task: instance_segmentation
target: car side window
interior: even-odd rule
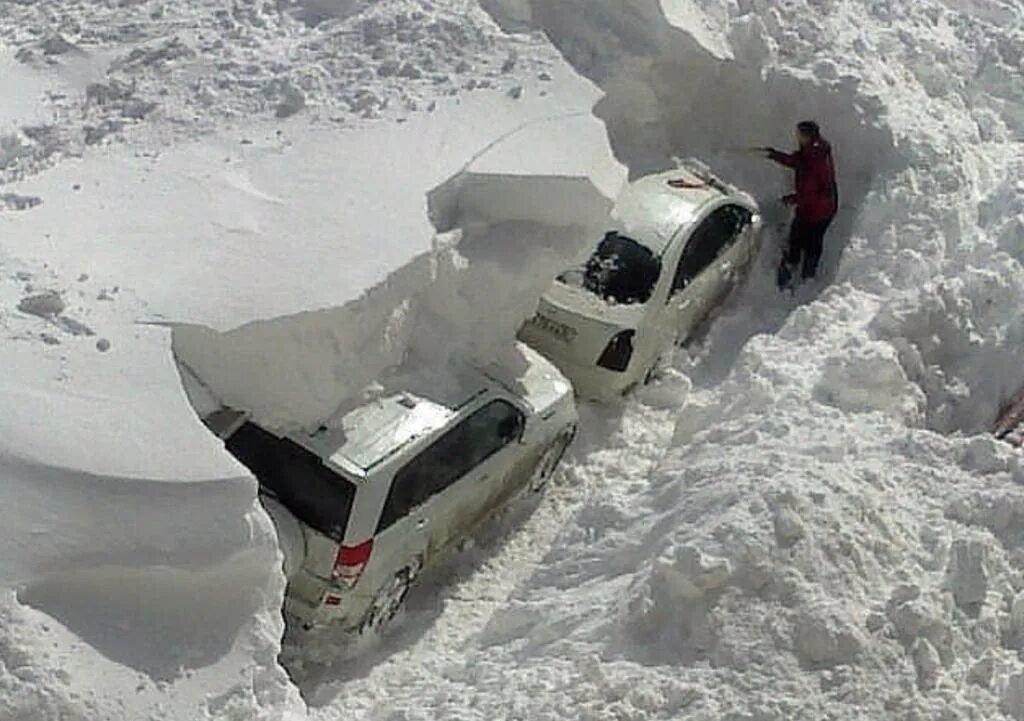
[[[727,205],[713,211],[691,234],[679,262],[673,279],[672,294],[684,289],[689,283],[714,262],[714,260],[732,244],[751,220],[751,213],[738,205]]]
[[[724,247],[727,248],[735,242],[752,222],[753,215],[749,209],[736,205],[727,205],[720,208],[717,212],[721,213],[723,222],[729,233],[726,243]]]
[[[435,495],[443,491],[500,450],[520,437],[525,425],[525,417],[521,411],[507,401],[497,400],[486,404],[448,431],[396,473],[377,529],[378,533],[384,530]]]

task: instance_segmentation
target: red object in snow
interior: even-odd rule
[[[820,138],[791,154],[769,149],[768,154],[770,159],[795,171],[795,186],[794,201],[797,217],[809,222],[821,222],[833,216],[838,208],[838,199],[834,166],[831,147],[827,141]]]

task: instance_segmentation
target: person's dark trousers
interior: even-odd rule
[[[804,280],[815,277],[823,250],[825,233],[832,221],[832,216],[822,221],[810,222],[796,217],[791,225],[788,247],[784,258],[785,264],[795,269],[802,262],[801,275]]]

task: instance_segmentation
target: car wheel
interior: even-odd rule
[[[539,492],[545,487],[551,476],[558,466],[576,433],[576,425],[561,433],[544,451],[530,478],[529,489],[534,492]]]
[[[360,633],[379,632],[391,622],[400,610],[421,567],[421,563],[417,562],[404,567],[379,589],[364,617],[359,628]]]

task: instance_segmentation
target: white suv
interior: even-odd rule
[[[762,222],[753,199],[700,169],[683,169],[644,177],[629,185],[617,199],[606,234],[578,265],[561,273],[540,301],[536,315],[520,330],[520,338],[549,358],[566,374],[582,397],[607,398],[620,394],[647,378],[673,343],[682,343],[734,287],[757,254]]]
[[[226,448],[258,478],[263,503],[276,524],[289,580],[284,610],[306,628],[330,622],[358,630],[380,627],[395,615],[414,579],[425,567],[438,561],[522,490],[543,485],[574,436],[577,418],[570,385],[556,368],[532,350],[518,344],[527,364],[513,379],[507,371],[464,369],[401,378],[388,384],[393,390],[344,414],[338,421],[311,433],[279,435],[252,422],[241,412],[223,408],[203,419],[226,443]]]

